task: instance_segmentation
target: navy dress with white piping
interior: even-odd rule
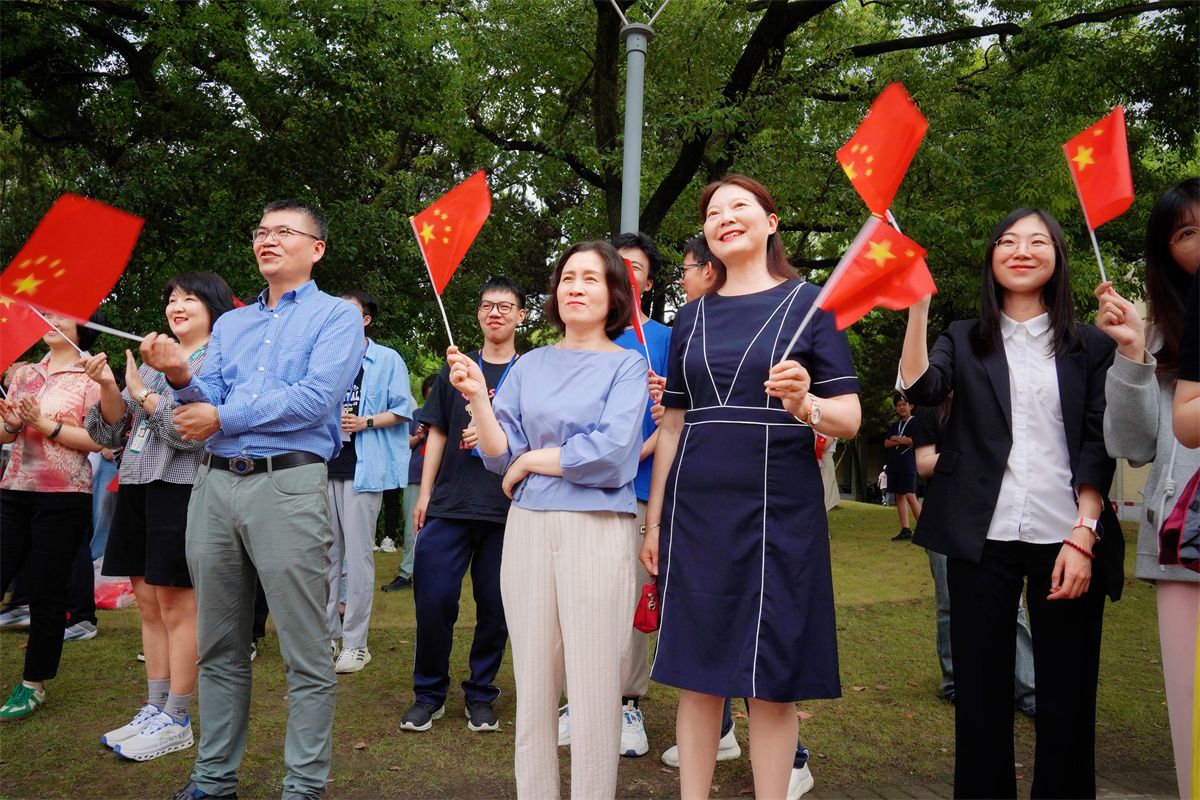
[[[789,280],[765,291],[741,296],[710,295],[681,308],[674,323],[664,406],[685,409],[685,422],[666,487],[660,533],[660,633],[651,677],[662,683],[717,696],[744,696],[779,702],[840,696],[829,544],[821,476],[813,448],[813,432],[766,395],[763,384],[820,289],[811,284]],[[859,392],[846,335],[836,330],[832,315],[817,311],[790,356],[808,368],[814,395],[828,397]]]

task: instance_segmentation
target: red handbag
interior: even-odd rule
[[[643,585],[640,599],[635,610],[633,625],[635,629],[644,633],[650,633],[656,631],[659,626],[659,604],[656,578],[652,578]]]

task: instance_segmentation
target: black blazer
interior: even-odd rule
[[[1002,343],[988,356],[977,356],[970,339],[978,319],[953,322],[938,338],[929,355],[929,368],[904,394],[919,406],[936,406],[953,389],[954,403],[940,441],[939,455],[913,542],[947,556],[979,562],[996,504],[1007,459],[1012,446],[1012,414],[1007,362]],[[1114,342],[1092,326],[1079,325],[1083,344],[1055,358],[1073,486],[1091,484],[1105,499],[1105,514],[1101,515],[1102,538],[1095,548],[1094,580],[1100,581],[1106,593],[1116,601],[1123,586],[1124,539],[1107,497],[1116,465],[1105,449],[1102,426],[1105,403],[1105,377],[1115,350]]]

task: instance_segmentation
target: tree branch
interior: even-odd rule
[[[512,152],[529,152],[547,156],[561,161],[573,170],[581,179],[594,186],[601,189],[605,188],[603,177],[586,165],[574,155],[537,141],[514,139],[507,139],[487,127],[472,109],[468,114],[474,130],[498,148]]]

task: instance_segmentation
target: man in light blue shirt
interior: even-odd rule
[[[293,199],[268,203],[260,223],[251,233],[254,255],[268,286],[253,303],[223,315],[216,323],[200,375],[192,375],[178,343],[163,334],[149,334],[140,346],[144,362],[163,372],[181,404],[173,420],[184,440],[206,440],[206,451],[193,488],[188,511],[187,558],[196,592],[200,701],[203,728],[191,783],[175,795],[175,800],[234,797],[249,719],[251,630],[257,572],[274,615],[288,678],[289,718],[284,749],[283,799],[318,798],[325,788],[330,762],[336,684],[325,619],[331,528],[326,498],[327,462],[341,450],[340,404],[363,359],[364,343],[363,315],[353,305],[320,291],[310,276],[324,254],[327,226],[321,211]]]

